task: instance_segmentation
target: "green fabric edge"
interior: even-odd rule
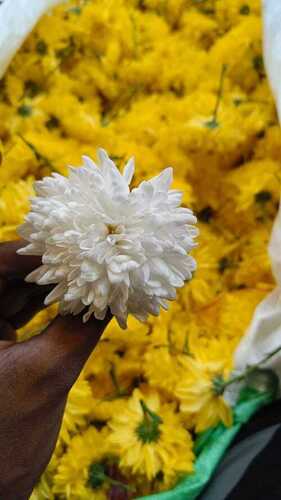
[[[195,451],[197,456],[194,473],[185,477],[172,489],[167,491],[142,497],[138,497],[138,500],[194,500],[198,497],[210,480],[217,467],[221,461],[230,445],[241,428],[259,409],[273,401],[275,396],[272,391],[264,392],[260,392],[252,388],[246,387],[241,391],[238,403],[233,410],[233,425],[227,429],[222,423],[212,429],[210,429],[199,435],[195,445]]]

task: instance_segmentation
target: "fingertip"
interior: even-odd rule
[[[84,323],[83,320],[83,312],[76,316],[72,315],[58,315],[43,334],[51,338],[60,345],[62,343],[68,347],[80,345],[90,345],[93,349],[98,341],[112,318],[112,314],[108,312],[103,320],[99,320],[93,317]]]
[[[59,315],[51,323],[46,330],[30,341],[34,347],[35,358],[33,363],[39,368],[36,370],[49,379],[53,375],[56,381],[56,385],[60,386],[64,392],[70,389],[82,370],[84,365],[96,346],[111,318],[111,314],[107,314],[103,320],[92,319],[83,324],[81,315],[75,317],[70,315],[64,316]]]

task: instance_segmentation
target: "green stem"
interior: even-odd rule
[[[235,99],[234,100],[234,104],[238,105],[249,104],[247,103],[255,104],[259,104],[268,105],[269,103],[269,101],[261,99],[257,99],[249,98],[245,99],[241,98],[242,99],[237,98]]]
[[[112,381],[113,384],[118,394],[121,392],[121,388],[120,387],[117,379],[115,366],[112,362],[110,370],[110,374]]]
[[[223,64],[220,77],[219,88],[217,96],[217,99],[213,116],[213,118],[216,122],[220,105],[223,94],[224,80],[227,68],[227,64]]]
[[[172,355],[173,350],[174,352],[174,347],[172,339],[172,332],[170,328],[168,328],[167,337],[169,347],[169,351]]]
[[[229,386],[237,382],[240,382],[244,380],[250,374],[256,370],[262,365],[268,361],[273,357],[279,352],[281,351],[281,346],[280,346],[269,353],[259,362],[255,364],[248,367],[245,371],[245,372],[237,376],[232,378],[223,384],[223,390],[224,390]]]
[[[189,348],[188,336],[186,333],[185,337],[183,349],[183,354],[192,356]]]
[[[182,351],[178,349],[173,346],[171,347],[170,345],[166,344],[159,344],[153,347],[156,349],[164,348],[168,349],[170,354],[173,355],[183,355],[191,357],[193,357],[192,353],[189,350],[188,341],[184,343],[183,349]]]
[[[111,368],[109,372],[113,385],[116,391],[116,393],[106,397],[102,399],[105,401],[112,401],[119,398],[123,398],[129,395],[129,391],[120,387],[116,374],[115,366],[112,362],[111,364]]]
[[[279,346],[279,347],[275,349],[266,355],[266,357],[261,361],[255,365],[253,366],[258,367],[262,364],[263,364],[269,360],[275,355],[279,352],[281,351],[281,346]]]
[[[117,393],[117,397],[123,397],[129,394],[128,393],[128,392],[120,387],[117,377],[116,372],[115,366],[112,362],[110,372],[110,376],[112,380],[112,382]]]
[[[120,481],[114,479],[104,472],[104,467],[102,466],[98,469],[102,469],[95,472],[95,480],[97,480],[99,485],[106,483],[113,486],[118,486],[126,490],[131,492],[136,491],[132,487]]]
[[[223,383],[223,391],[229,386],[235,383],[242,381],[246,378],[249,373],[250,370],[248,368],[244,373],[238,376],[234,377],[227,381]]]
[[[140,402],[144,415],[145,418],[149,417],[148,416],[155,422],[160,423],[158,424],[162,423],[162,419],[155,413],[151,410],[150,409],[143,400],[140,400]]]
[[[37,161],[42,162],[43,162],[44,165],[54,169],[54,168],[51,162],[47,157],[40,153],[37,149],[32,143],[25,139],[26,138],[19,133],[17,134],[20,138],[25,144],[33,153]]]
[[[212,119],[205,124],[210,128],[213,129],[218,127],[218,114],[221,102],[223,96],[224,82],[227,69],[227,65],[223,64],[220,76],[219,87],[215,106]]]
[[[128,485],[123,483],[120,481],[113,479],[106,475],[105,476],[105,480],[108,484],[118,486],[130,492],[134,492],[135,490],[134,488]]]

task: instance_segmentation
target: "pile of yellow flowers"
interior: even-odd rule
[[[262,53],[260,0],[75,0],[63,4],[44,17],[14,59],[0,85],[0,136],[3,146],[0,174],[0,240],[16,238],[16,229],[28,211],[33,181],[54,171],[66,174],[68,164],[79,165],[82,153],[95,157],[97,147],[103,146],[118,165],[135,155],[138,180],[150,177],[169,165],[174,167],[175,187],[184,190],[184,204],[192,208],[198,216],[200,233],[199,246],[193,253],[198,265],[194,278],[179,294],[169,311],[143,325],[132,319],[124,332],[112,321],[70,395],[59,440],[49,467],[33,494],[33,500],[82,499],[131,498],[171,488],[181,476],[192,471],[194,462],[193,435],[219,422],[231,423],[231,412],[221,397],[220,384],[230,373],[233,354],[251,319],[255,307],[274,286],[267,250],[268,241],[279,200],[281,139],[273,101],[264,72]],[[40,332],[56,314],[56,307],[51,307],[38,315],[18,333],[20,340]]]

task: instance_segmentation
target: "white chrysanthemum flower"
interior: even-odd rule
[[[187,254],[195,245],[194,238],[197,234],[196,218],[190,209],[180,207],[182,192],[169,189],[172,179],[172,168],[167,168],[159,176],[144,182],[130,191],[129,187],[134,171],[134,162],[132,158],[126,165],[122,175],[104,151],[99,149],[99,166],[87,157],[83,157],[84,165],[80,168],[71,168],[69,178],[56,174],[35,183],[36,198],[32,199],[31,210],[19,231],[20,235],[30,243],[19,253],[31,255],[42,255],[42,265],[26,277],[27,281],[42,285],[58,284],[45,299],[46,305],[59,301],[61,312],[77,314],[89,307],[83,318],[85,322],[93,313],[97,319],[103,319],[109,307],[122,327],[126,327],[126,321],[129,313],[144,321],[148,314],[158,315],[161,307],[167,309],[167,300],[175,300],[176,288],[183,286],[185,280],[191,279],[195,266],[195,260]]]

